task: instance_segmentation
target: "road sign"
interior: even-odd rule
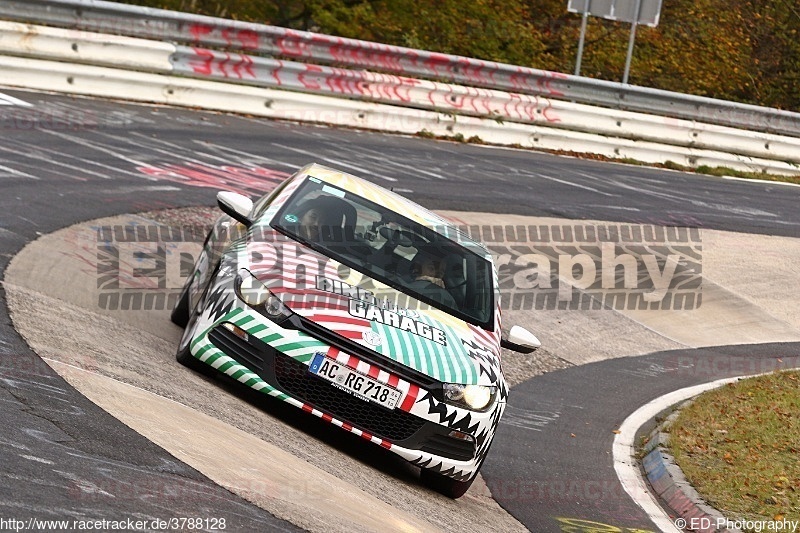
[[[660,15],[662,0],[568,0],[568,11],[582,14],[583,18],[581,27],[575,71],[576,76],[580,75],[581,61],[582,57],[588,17],[590,15],[617,21],[627,22],[631,23],[631,30],[625,68],[622,83],[627,85],[629,76],[637,25],[642,24],[653,27],[657,26]]]
[[[662,0],[641,0],[640,11],[638,21],[636,16],[637,6],[637,0],[568,0],[568,11],[582,14],[586,13],[590,15],[617,21],[632,23],[635,21],[639,24],[654,27],[658,25],[662,3]]]

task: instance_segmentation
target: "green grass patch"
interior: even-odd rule
[[[725,176],[768,181],[786,182],[791,183],[800,184],[800,176],[794,175],[789,175],[771,174],[764,172],[749,172],[737,170],[727,167],[720,166],[712,167],[705,165],[701,165],[695,168],[680,165],[671,161],[667,161],[662,167],[687,172],[696,172],[696,173],[720,177]]]
[[[688,479],[706,501],[729,517],[764,520],[800,519],[800,372],[790,371],[746,379],[703,394],[681,412],[669,430],[671,453]]]
[[[467,138],[461,133],[457,133],[453,135],[438,135],[426,129],[424,129],[416,133],[417,137],[432,139],[451,141],[456,142],[474,144],[479,144],[483,145],[488,144],[480,137],[476,135]]]

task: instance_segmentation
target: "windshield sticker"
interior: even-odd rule
[[[325,193],[327,193],[337,197],[344,198],[345,196],[345,192],[343,191],[327,185],[323,185],[322,190]]]
[[[293,224],[298,222],[299,220],[297,216],[293,214],[285,214],[284,219],[288,222]]]

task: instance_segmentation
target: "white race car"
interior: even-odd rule
[[[466,492],[484,461],[509,395],[500,364],[500,345],[527,353],[540,346],[535,336],[516,325],[502,342],[497,275],[490,253],[445,219],[398,195],[359,178],[317,165],[308,165],[255,203],[236,193],[220,192],[217,200],[224,214],[216,223],[172,313],[172,321],[186,328],[177,353],[178,362],[199,370],[221,372],[250,387],[288,403],[397,454],[420,467],[424,483],[455,499]]]

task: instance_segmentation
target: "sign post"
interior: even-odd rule
[[[586,32],[591,0],[585,0],[584,10],[582,12],[582,20],[579,41],[576,62],[574,76],[579,76],[580,74],[582,58],[585,40],[585,36]]]
[[[629,42],[625,66],[622,83],[624,84],[628,84],[631,63],[632,61],[632,55],[634,47],[636,32],[638,21],[641,15],[641,10],[642,0],[636,0],[635,12],[636,14],[634,20],[632,21]]]
[[[622,84],[627,84],[629,75],[637,25],[643,24],[655,28],[659,22],[662,0],[568,0],[568,12],[581,13],[583,17],[576,64],[575,74],[579,75],[584,45],[587,20],[589,15],[602,17],[606,19],[632,23],[631,31]]]

